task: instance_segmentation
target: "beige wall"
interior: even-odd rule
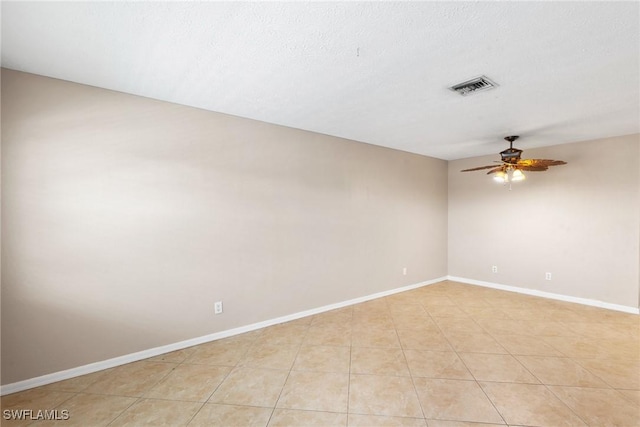
[[[548,158],[568,161],[568,165],[553,167],[547,172],[530,172],[526,181],[513,184],[512,190],[493,182],[483,171],[460,173],[462,169],[489,164],[498,156],[487,156],[449,162],[449,275],[634,307],[638,307],[640,282],[639,275],[640,206],[640,135],[627,136],[527,150],[525,137],[515,145],[523,150],[525,158]],[[552,272],[552,281],[545,280],[545,272]],[[491,273],[491,266],[498,265],[498,274]]]
[[[2,70],[2,384],[6,384],[110,358],[444,276],[447,272],[447,162],[350,141],[17,72]],[[226,313],[215,317],[212,304],[223,299]]]
[[[640,137],[636,135],[529,150],[524,137],[519,145],[528,157],[563,159],[570,163],[513,185],[513,190],[495,184],[481,172],[461,174],[458,170],[494,161],[496,155],[455,161],[448,162],[341,139],[11,71],[2,70],[2,385],[9,383],[444,276],[455,276],[637,307],[640,301]],[[219,299],[225,302],[225,314],[213,316],[213,303]],[[553,281],[544,281],[545,271],[553,272]],[[497,274],[490,273],[492,264],[500,267]]]

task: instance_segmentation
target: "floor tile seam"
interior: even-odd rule
[[[511,358],[515,360],[520,366],[534,378],[538,381],[538,384],[543,384],[542,380],[539,378],[518,359],[515,354],[512,354],[507,348],[503,346],[503,347],[508,353],[507,355],[511,356]],[[475,376],[471,370],[469,370],[471,374],[476,380],[481,381]],[[506,381],[508,383],[520,383],[522,382]],[[529,383],[525,382],[522,384],[536,384],[534,383]],[[459,352],[462,353],[466,353],[468,354],[470,352]],[[503,356],[506,354],[500,354]],[[464,364],[464,359],[463,362]],[[465,365],[466,367],[466,362]],[[467,368],[468,370],[468,365]]]
[[[282,407],[278,407],[276,406],[273,411],[278,410],[299,411],[305,412],[320,413],[328,413],[333,414],[348,415],[349,413],[350,412],[336,411],[329,410],[307,409],[296,408]]]
[[[548,385],[563,385],[561,384],[547,384],[542,381],[542,379],[537,376],[531,369],[526,366],[524,362],[519,359],[522,357],[535,357],[549,359],[565,359],[570,361],[576,364],[581,368],[588,372],[589,374],[593,375],[607,385],[613,388],[601,378],[580,364],[571,357],[561,356],[534,355],[511,354],[516,358],[529,372],[541,381],[541,383]]]
[[[548,385],[544,385],[545,389],[549,391],[552,395],[566,407],[579,419],[586,425],[588,426],[590,425],[583,416],[582,416],[575,410],[566,402],[551,389]],[[581,387],[572,387],[575,388],[583,388]]]
[[[58,391],[58,393],[61,393],[70,394],[70,396],[68,396],[62,401],[59,404],[53,405],[53,409],[63,409],[61,406],[68,402],[69,400],[74,398],[75,397],[81,393],[79,392],[62,392]],[[2,407],[3,410],[8,409],[12,409],[11,407],[7,408],[4,404]],[[26,408],[16,408],[19,409],[28,409]]]
[[[200,412],[204,407],[206,404],[206,402],[202,402],[202,403],[198,409],[195,412],[189,419],[185,424],[185,426],[188,426],[193,420]]]
[[[463,420],[450,418],[435,418],[431,417],[433,418],[426,418],[427,426],[429,420],[436,421],[441,421],[454,422],[461,423],[459,422],[468,423],[482,425],[482,424],[495,425],[499,425],[501,424],[491,423],[486,423],[482,421],[467,420]],[[517,424],[517,427],[541,427],[539,426],[528,426],[525,424]],[[505,422],[503,425],[505,427],[509,426],[509,424]]]
[[[224,376],[224,377],[218,384],[214,389],[209,395],[206,399],[204,403],[206,404],[211,399],[213,395],[220,387],[226,380],[233,371],[236,368],[231,368]],[[203,407],[199,408],[202,409],[202,408]]]
[[[402,418],[416,420],[427,420],[423,417],[414,417],[402,415],[397,415],[379,414],[375,414],[363,412],[350,412],[346,414],[349,415],[354,415],[371,416],[375,417],[394,418]]]
[[[476,385],[482,392],[486,398],[500,417],[505,425],[509,425],[506,421],[505,417],[498,409],[494,402],[489,396],[475,376],[462,357],[460,357],[460,354],[456,353],[459,359],[474,379]]]
[[[614,386],[601,375],[600,375],[595,372],[590,368],[589,368],[579,361],[584,359],[580,358],[572,358],[570,359],[588,372],[593,375],[604,383],[612,389],[616,389],[616,387]]]
[[[140,397],[138,397],[130,404],[117,415],[108,423],[107,423],[106,427],[110,426],[127,411],[139,402],[142,398]]]
[[[349,366],[348,370],[347,391],[347,413],[349,413],[350,407],[351,385],[352,365],[353,349],[353,348],[350,344],[349,349]],[[349,341],[352,342],[352,340]],[[348,425],[348,420],[347,423]]]
[[[425,419],[426,417],[425,411],[417,389],[410,365],[407,358],[405,351],[401,345],[401,349],[404,360],[409,374],[416,398],[418,401],[419,406],[422,414],[422,418]],[[396,333],[398,336],[399,343],[400,339],[396,328]],[[425,423],[426,425],[426,420]]]
[[[139,398],[154,398],[147,395],[163,382],[172,373],[182,364],[178,364],[172,368],[169,372],[158,381],[147,389]],[[232,367],[227,373],[222,381],[223,381],[227,378],[229,374],[233,369]],[[206,402],[210,398],[213,393],[213,391],[205,401]],[[178,400],[180,399],[160,399],[161,400]],[[216,388],[217,389],[222,382],[220,382]],[[208,365],[203,365],[206,366]]]
[[[106,393],[96,392],[82,391],[84,392],[79,392],[75,394],[90,395],[99,396],[120,397],[139,399],[141,398],[145,395],[144,394],[140,395],[122,394]]]
[[[190,362],[188,363],[184,363],[179,366],[204,366],[225,368],[229,368],[233,369],[238,364],[227,364],[213,363],[209,363],[197,362],[199,363],[194,362]]]
[[[209,398],[211,395],[205,400],[186,399],[182,398],[172,398],[164,397],[148,396],[144,395],[140,397],[137,399],[142,400],[167,401],[172,402],[198,403],[207,403]]]
[[[282,397],[282,394],[288,382],[291,375],[292,369],[299,355],[304,339],[308,333],[310,326],[305,330],[305,335],[299,345],[295,355],[288,370],[287,369],[287,374],[283,384],[281,388],[277,398],[274,403],[272,410],[266,425],[268,426],[272,419],[278,404],[278,403]]]
[[[619,396],[620,396],[629,403],[637,407],[638,406],[640,405],[638,402],[631,397],[621,392],[621,390],[635,391],[639,391],[639,390],[619,389],[612,389],[616,391]]]
[[[358,373],[352,372],[348,375],[353,376],[361,376],[380,377],[384,377],[403,378],[408,378],[412,375],[402,375],[382,374]]]

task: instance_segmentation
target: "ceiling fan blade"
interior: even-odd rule
[[[563,165],[567,163],[559,160],[541,159],[522,159],[517,162],[518,167],[524,167],[533,166],[535,167],[540,166],[545,167],[559,165]]]
[[[474,171],[486,169],[494,168],[497,166],[495,165],[491,165],[487,166],[483,166],[469,169],[462,170],[461,172]]]
[[[486,173],[488,174],[497,173],[495,172],[503,171],[504,173],[504,166],[499,166],[501,167],[498,167],[494,169],[493,169]]]
[[[519,165],[518,168],[519,169],[523,171],[545,171],[549,169],[547,168],[549,167],[540,165],[534,166],[523,166]]]

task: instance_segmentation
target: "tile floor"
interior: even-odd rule
[[[2,409],[68,409],[71,419],[57,422],[5,421],[1,425],[118,426],[164,425],[173,426],[426,426],[430,427],[495,426],[640,426],[640,316],[455,283],[444,282],[434,285],[186,349],[85,376],[2,397]]]

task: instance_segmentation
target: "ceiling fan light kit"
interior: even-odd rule
[[[521,159],[522,150],[513,147],[513,142],[519,138],[518,136],[508,136],[503,138],[510,143],[510,147],[500,152],[501,158],[501,166],[491,165],[462,170],[461,172],[475,171],[479,170],[490,169],[486,174],[494,174],[493,180],[502,184],[522,181],[527,178],[522,171],[546,171],[549,166],[563,165],[567,163],[559,160],[539,159]],[[512,189],[510,184],[509,189]]]

